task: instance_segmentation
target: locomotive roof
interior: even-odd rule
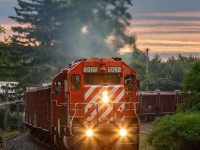
[[[76,66],[80,63],[82,62],[86,62],[91,63],[89,62],[94,62],[98,63],[99,61],[99,63],[103,62],[101,63],[118,62],[123,62],[123,64],[128,67],[130,68],[130,66],[128,66],[125,62],[124,63],[121,58],[117,57],[111,57],[113,58],[109,57],[105,57],[101,58],[86,58],[78,59],[68,65],[69,66],[63,69],[62,70],[62,71],[53,78],[56,79],[60,78],[65,77],[65,74],[70,71]]]
[[[90,61],[95,62],[96,61],[97,62],[102,61],[106,62],[107,61],[121,61],[122,59],[117,57],[113,58],[115,57],[111,58],[107,57],[108,58],[90,58],[84,59],[85,61],[90,62]]]
[[[68,65],[67,70],[69,70],[73,68],[75,66],[80,62],[84,62],[82,61],[87,62],[111,62],[118,61],[122,61],[122,59],[118,57],[114,57],[110,58],[111,57],[106,57],[104,58],[86,58],[78,59],[75,61],[69,64],[69,67]]]
[[[111,57],[108,57],[104,58],[89,58],[77,59],[76,61],[72,62],[72,64],[75,63],[82,61],[89,62],[99,62],[103,61],[104,62],[117,61],[121,61],[122,59],[117,57],[109,58]]]

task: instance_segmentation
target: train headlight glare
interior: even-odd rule
[[[121,134],[119,135],[123,137],[127,135],[127,131],[125,129],[121,129],[119,133]]]
[[[89,137],[93,135],[93,131],[90,129],[89,128],[86,132],[86,135]]]
[[[103,95],[102,100],[104,103],[108,103],[109,102],[108,93],[107,91],[104,91],[102,95],[102,97]]]

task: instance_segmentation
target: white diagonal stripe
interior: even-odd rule
[[[118,95],[114,101],[115,103],[119,102],[124,95],[124,88],[119,95]],[[101,116],[100,118],[103,118],[101,117],[105,118],[105,116],[106,116],[110,113],[113,108],[114,107],[109,107]]]
[[[116,102],[119,102],[124,95],[124,88],[119,95],[118,95],[114,101],[114,102],[118,103]]]
[[[109,93],[109,97],[110,97],[118,90],[120,86],[114,86],[114,87]],[[100,105],[100,108],[98,105],[98,112],[102,109],[104,105],[102,105],[104,104]],[[96,112],[96,111],[95,109],[92,113]],[[106,89],[109,87],[105,86],[108,87]]]
[[[110,92],[110,97],[112,95],[118,90],[120,86],[114,86],[114,87]]]
[[[99,90],[99,91],[90,102],[86,105],[85,110],[85,114],[88,110],[88,109],[92,107],[92,105],[94,105],[96,101],[97,101],[102,90],[104,90],[108,88],[108,86],[104,86],[104,88],[103,86],[101,90]]]
[[[101,120],[101,118],[105,118],[111,111],[113,108],[113,104],[112,106],[110,105],[106,110],[101,116],[101,117],[98,118]]]
[[[85,101],[89,96],[97,87],[98,86],[92,86],[85,94]]]

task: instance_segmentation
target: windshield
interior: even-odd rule
[[[85,84],[88,85],[108,85],[112,84],[110,85],[114,84],[115,85],[120,84],[120,74],[85,74]]]

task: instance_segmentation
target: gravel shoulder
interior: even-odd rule
[[[43,146],[45,145],[39,144],[39,142],[34,141],[30,136],[28,132],[23,134],[22,134],[18,136],[14,137],[10,139],[5,139],[4,142],[5,148],[8,150],[45,150],[50,149]]]

